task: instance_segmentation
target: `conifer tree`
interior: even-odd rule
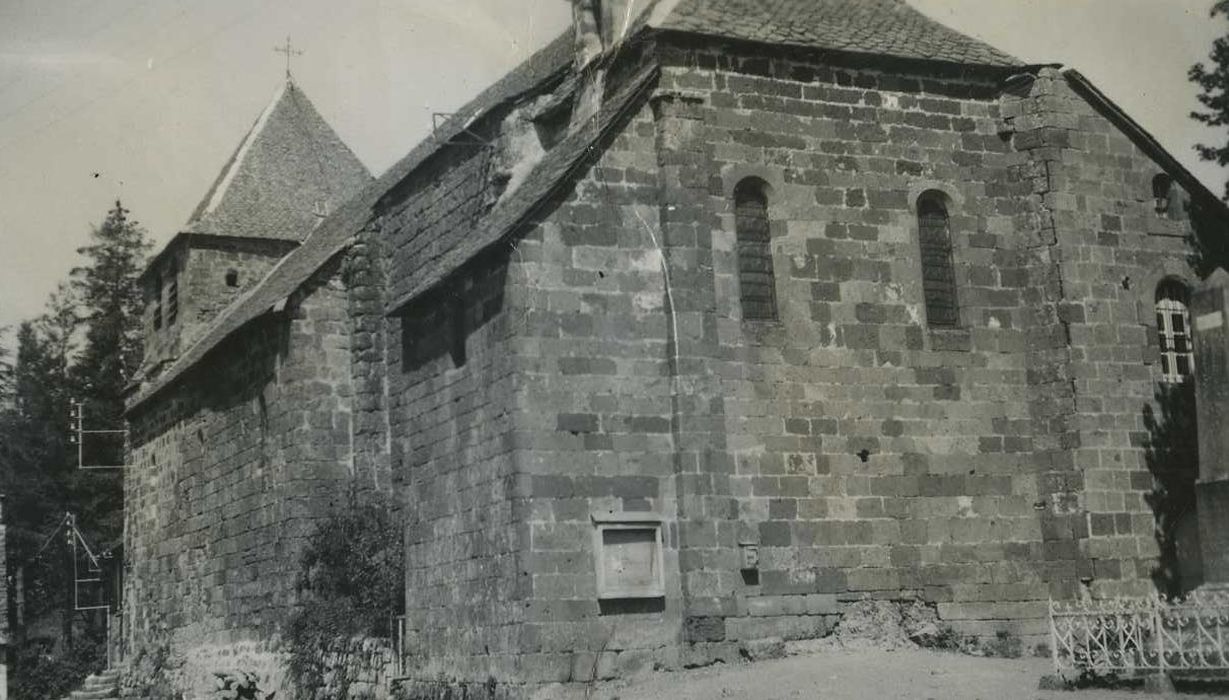
[[[126,386],[141,362],[141,322],[143,301],[138,281],[150,245],[142,227],[128,216],[129,212],[118,199],[101,226],[93,230],[90,244],[77,250],[85,259],[85,265],[72,270],[72,287],[78,297],[84,331],[81,352],[73,366],[72,377],[79,398],[85,402],[83,419],[89,429],[110,430],[123,428],[123,399]],[[122,532],[122,477],[119,471],[74,472],[70,484],[71,498],[80,510],[82,524],[104,545],[117,542]],[[117,450],[104,451],[107,462],[116,463],[123,455]]]
[[[1229,30],[1225,35],[1215,40],[1209,56],[1210,64],[1199,63],[1189,68],[1188,78],[1198,85],[1202,91],[1197,98],[1205,110],[1191,112],[1192,118],[1210,127],[1229,127]],[[1222,166],[1229,165],[1229,137],[1225,143],[1216,146],[1198,145],[1197,150],[1202,159],[1215,162]],[[1220,16],[1229,19],[1229,0],[1218,0],[1211,9],[1211,17]],[[1229,199],[1229,183],[1226,183],[1224,198]]]
[[[77,364],[77,372],[85,388],[97,399],[114,402],[117,412],[123,408],[118,402],[128,381],[141,362],[140,318],[143,307],[142,296],[137,281],[150,245],[138,223],[128,218],[128,212],[118,199],[101,226],[94,229],[91,244],[77,250],[87,259],[87,264],[73,270],[73,284],[79,296],[87,329],[81,358]]]

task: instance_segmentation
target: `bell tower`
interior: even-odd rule
[[[285,256],[299,245],[322,220],[369,182],[372,176],[320,115],[303,92],[288,76],[243,139],[183,228],[151,262],[141,277],[145,298],[145,361],[142,373],[151,377],[199,338],[217,314],[263,278]]]

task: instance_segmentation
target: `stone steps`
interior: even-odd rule
[[[120,673],[119,669],[109,669],[87,677],[80,688],[71,692],[64,700],[101,700],[118,697]]]

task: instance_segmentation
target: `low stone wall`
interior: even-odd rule
[[[216,673],[253,673],[259,678],[259,687],[265,691],[277,691],[279,697],[289,697],[287,673],[288,657],[269,642],[243,641],[227,644],[204,644],[192,646],[171,645],[166,647],[151,647],[138,653],[127,661],[127,670],[121,682],[121,697],[157,700],[176,698],[209,698],[216,686]]]
[[[200,645],[186,650],[181,647],[161,653],[148,653],[129,660],[128,671],[122,683],[123,698],[210,698],[216,686],[216,674],[253,673],[258,679],[258,687],[265,692],[276,692],[278,698],[297,698],[301,700],[388,700],[396,667],[393,646],[388,640],[360,638],[336,643],[323,656],[322,685],[312,690],[296,692],[289,673],[290,655],[275,642],[239,642],[230,644]]]
[[[323,685],[314,691],[314,700],[386,700],[391,697],[390,688],[396,669],[394,648],[388,640],[369,638],[359,638],[337,643],[324,657]]]

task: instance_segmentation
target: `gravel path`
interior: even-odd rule
[[[1038,680],[1052,670],[1048,659],[1033,658],[1011,659],[987,659],[956,654],[919,650],[897,651],[838,651],[769,661],[658,674],[627,684],[608,684],[597,687],[592,700],[715,700],[719,698],[769,700],[897,700],[1107,700],[1111,698],[1137,698],[1162,697],[1129,690],[1038,691]]]

